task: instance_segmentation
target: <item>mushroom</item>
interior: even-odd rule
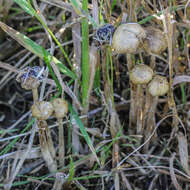
[[[158,98],[158,96],[162,96],[166,94],[167,93],[169,89],[169,85],[167,80],[166,77],[158,75],[156,75],[153,79],[148,86],[149,92],[153,97]]]
[[[131,53],[137,53],[143,39],[145,39],[146,35],[145,30],[137,23],[127,23],[119,26],[115,31],[113,35],[112,44],[113,49],[118,53],[126,53],[124,54]]]
[[[145,136],[145,140],[149,138],[149,137],[153,131],[155,126],[155,113],[158,101],[158,97],[161,96],[165,95],[168,92],[169,88],[169,84],[166,77],[158,75],[155,75],[151,82],[149,83],[148,87],[148,91],[151,96],[151,102],[148,113],[146,125]],[[147,152],[150,141],[146,143],[145,148],[145,152],[146,150]],[[152,139],[153,140],[154,140],[156,136],[154,135]]]
[[[53,107],[51,103],[46,101],[42,101],[38,103],[34,103],[31,108],[32,112],[32,116],[38,119],[39,120],[46,120],[52,115],[53,111]]]
[[[129,76],[130,74],[130,79],[132,82],[132,83],[137,85],[146,84],[151,80],[152,80],[153,74],[153,70],[148,66],[144,64],[141,64],[137,65],[131,70]]]
[[[142,87],[150,82],[153,76],[153,71],[149,66],[142,64],[138,64],[140,65],[135,66],[131,71],[129,75],[130,75],[130,79],[133,84],[137,85],[136,95],[134,103],[135,108],[134,109],[137,114],[137,120],[136,118],[137,124],[137,134],[142,134],[143,126],[143,121],[144,117],[143,108],[144,95]]]
[[[42,101],[40,102],[34,103],[31,108],[33,117],[37,118],[37,122],[39,129],[39,138],[40,142],[41,150],[44,160],[45,160],[50,171],[51,172],[55,172],[57,169],[57,165],[55,159],[55,155],[56,153],[53,144],[52,138],[46,120],[52,115],[53,111],[53,107],[51,103],[50,102]]]
[[[59,164],[62,166],[64,166],[65,147],[64,142],[64,132],[62,119],[64,118],[68,111],[68,106],[67,102],[63,99],[59,98],[57,98],[53,100],[52,103],[54,110],[54,115],[58,121],[59,127]]]
[[[167,41],[165,37],[164,32],[161,31],[161,30],[151,27],[147,27],[146,29],[145,27],[146,36],[146,40],[144,41],[145,47],[148,47],[144,50],[148,51],[148,53],[158,54],[158,55],[162,53],[167,47]]]
[[[134,54],[140,52],[138,51],[142,51],[141,49],[142,43],[146,37],[146,34],[144,29],[137,23],[124,23],[126,24],[121,24],[115,31],[113,35],[112,42],[112,47],[115,52],[121,54],[126,54],[127,60],[127,64],[129,73],[134,66],[134,65],[130,54],[133,53]],[[130,115],[129,131],[133,132],[134,127],[133,126],[136,122],[136,114],[135,107],[136,109],[135,102],[135,93],[133,89],[133,85],[132,83],[130,84],[131,88],[130,92],[131,98],[130,111]]]
[[[167,46],[167,41],[165,37],[164,32],[158,29],[152,27],[149,27],[145,28],[146,35],[146,39],[144,40],[143,47],[145,51],[146,52],[151,55],[151,59],[150,66],[153,70],[155,66],[155,58],[156,56],[160,58],[161,58],[161,53],[166,50]]]
[[[20,84],[21,82],[21,87],[25,89],[26,90],[32,90],[34,103],[38,101],[38,90],[37,90],[39,86],[42,79],[43,79],[42,74],[43,76],[44,67],[41,67],[43,68],[36,66],[33,67],[26,67],[25,69],[21,70],[19,74],[18,74],[16,79]]]
[[[20,84],[21,82],[21,87],[25,89],[26,90],[32,90],[34,103],[31,108],[33,117],[37,118],[37,122],[39,129],[39,136],[41,151],[44,159],[50,171],[53,172],[57,170],[57,166],[55,160],[55,151],[49,128],[48,127],[46,120],[49,118],[53,111],[53,107],[51,103],[43,101],[39,102],[38,99],[38,88],[42,79],[43,79],[43,75],[44,67],[43,68],[36,66],[32,67],[26,67],[25,69],[21,70],[16,79]]]

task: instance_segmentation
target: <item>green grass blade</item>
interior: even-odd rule
[[[92,18],[88,13],[83,10],[85,10],[82,6],[82,9],[79,4],[78,4],[76,0],[70,0],[71,3],[76,13],[80,16],[85,16],[87,19],[88,17],[88,19],[93,26],[95,28],[99,27],[98,26],[94,19],[93,20],[93,16]],[[86,0],[83,0],[82,3],[84,4]]]
[[[75,111],[74,110],[70,104],[69,105],[69,110],[71,114],[71,116],[72,116],[79,127],[82,134],[88,145],[90,149],[94,155],[96,159],[100,166],[100,162],[96,154],[96,151],[92,144],[91,140],[82,122]]]
[[[83,18],[82,23],[82,103],[85,108],[87,97],[89,86],[90,71],[89,58],[89,31],[88,20],[85,18]],[[87,12],[85,13],[88,13],[88,0],[83,0],[82,9]]]
[[[185,83],[181,83],[180,86],[181,90],[182,100],[183,105],[185,105],[187,101],[187,98],[185,92]]]
[[[68,182],[71,182],[73,179],[75,171],[74,168],[74,163],[72,158],[70,155],[70,168],[69,173]]]
[[[34,10],[33,8],[29,2],[25,0],[14,0],[14,2],[18,4],[23,10],[29,14],[29,15],[33,16],[37,15],[36,14],[35,8]]]
[[[112,9],[113,10],[117,3],[117,0],[113,0],[111,7]]]
[[[17,31],[12,28],[1,22],[0,23],[0,27],[8,34],[19,43],[24,47],[42,59],[44,58],[44,53],[45,51],[48,56],[51,56],[51,60],[56,63],[61,72],[70,77],[74,79],[76,79],[77,78],[74,72],[73,72],[69,69],[56,58],[53,56],[46,50],[42,47],[26,36]]]

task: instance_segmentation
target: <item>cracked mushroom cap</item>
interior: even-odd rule
[[[156,75],[149,84],[148,87],[149,93],[153,96],[161,96],[165,95],[168,91],[169,89],[169,85],[166,77],[158,75]]]
[[[46,101],[40,101],[42,102],[38,102],[32,105],[31,109],[32,111],[32,116],[40,120],[46,120],[52,115],[53,111],[53,107],[51,103]]]
[[[54,114],[57,119],[63,118],[67,113],[68,111],[68,106],[67,102],[63,99],[59,98],[57,98],[53,100],[52,103],[54,110]]]
[[[153,74],[154,74],[152,69],[148,66],[143,64],[138,64],[140,65],[136,65],[131,71],[129,75],[130,75],[130,80],[131,80],[133,84],[147,84],[151,79],[152,81]]]
[[[141,42],[146,36],[145,30],[137,23],[126,23],[128,24],[123,24],[118,27],[115,31],[113,35],[112,44],[113,49],[118,53],[137,53],[138,47],[139,47]]]

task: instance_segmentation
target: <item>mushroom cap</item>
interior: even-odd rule
[[[161,54],[167,47],[167,41],[164,34],[161,30],[151,27],[149,27],[145,28],[145,29],[147,37],[146,38],[146,42],[148,47],[148,51],[150,51],[152,53],[157,54]]]
[[[148,87],[149,93],[153,96],[161,96],[167,93],[169,89],[169,84],[166,77],[158,75],[156,75],[149,84]]]
[[[53,111],[53,107],[51,103],[46,101],[40,101],[42,102],[37,102],[33,104],[31,108],[32,112],[32,116],[35,117],[40,120],[46,120],[52,115]]]
[[[114,50],[118,53],[136,53],[140,44],[141,40],[145,38],[146,36],[145,30],[137,23],[126,23],[128,24],[123,24],[121,25],[115,30],[112,41],[112,46]]]
[[[152,80],[153,75],[153,71],[149,66],[142,64],[138,64],[140,65],[136,65],[131,71],[129,75],[130,75],[130,80],[133,82],[131,83],[138,84],[146,84],[151,80]]]
[[[63,118],[67,113],[68,111],[68,106],[67,102],[63,99],[59,98],[57,98],[53,100],[52,103],[54,110],[54,114],[57,119]]]
[[[30,90],[38,88],[38,86],[39,86],[42,79],[43,79],[43,75],[44,67],[42,68],[38,66],[30,67],[29,66],[27,67],[22,70],[21,70],[17,76],[16,80],[20,83],[21,83],[22,88],[27,89],[25,90]]]
[[[40,84],[40,81],[34,78],[31,77],[27,79],[26,82],[21,82],[21,87],[26,90],[30,90],[38,88]]]

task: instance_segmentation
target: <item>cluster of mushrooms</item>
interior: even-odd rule
[[[153,131],[155,126],[155,112],[158,100],[158,96],[162,96],[166,94],[169,89],[169,85],[166,77],[159,75],[154,74],[153,70],[155,65],[155,64],[149,66],[144,64],[140,64],[132,67],[128,67],[131,84],[135,86],[135,90],[131,89],[134,93],[135,99],[132,99],[130,111],[133,109],[134,115],[135,115],[133,119],[136,127],[136,131],[134,131],[134,126],[132,126],[133,129],[132,134],[136,133],[137,134],[144,135],[146,140],[150,135]],[[126,23],[122,24],[115,29],[114,27],[109,24],[107,24],[101,27],[96,31],[95,38],[97,40],[101,43],[107,43],[111,44],[111,46],[115,53],[122,54],[134,54],[144,52],[154,58],[155,63],[155,55],[159,56],[167,47],[167,41],[164,34],[161,30],[151,27],[143,27],[137,23]],[[151,122],[145,122],[149,120]],[[130,128],[129,131],[130,134]]]
[[[39,101],[38,94],[38,88],[43,77],[43,71],[40,67],[37,66],[33,67],[28,67],[21,71],[17,77],[17,81],[21,83],[22,88],[28,90],[32,90],[33,94],[34,103],[31,108],[32,114],[37,120],[37,124],[39,128],[39,135],[41,150],[44,159],[50,171],[53,172],[57,170],[56,156],[56,152],[54,147],[53,142],[48,125],[46,121],[50,116],[54,116],[58,120],[59,126],[59,147],[63,147],[61,148],[64,149],[63,131],[63,127],[62,120],[65,116],[68,111],[68,106],[66,101],[61,98],[57,98],[50,102],[48,101]],[[94,38],[102,44],[107,43],[118,53],[133,54],[144,51],[150,54],[159,54],[166,49],[167,45],[165,38],[161,30],[155,29],[151,27],[145,28],[141,27],[138,23],[128,23],[126,24],[121,24],[116,30],[111,24],[107,24],[97,30]],[[137,100],[137,134],[142,134],[144,130],[144,123],[143,116],[145,119],[147,107],[152,111],[149,117],[154,119],[154,111],[157,105],[158,97],[166,94],[169,88],[168,82],[166,78],[162,76],[158,75],[154,75],[152,68],[144,64],[139,64],[130,70],[130,80],[137,88],[136,94]],[[142,99],[144,92],[144,87],[148,88],[148,93],[152,98],[152,104],[146,105],[147,101],[143,106],[142,101],[138,106],[138,100]],[[64,150],[59,150],[59,161],[62,166],[64,163]],[[148,127],[147,132],[148,135],[153,130]]]
[[[109,24],[106,24],[97,29],[93,38],[97,41],[102,45],[102,44],[107,43],[112,46],[112,47],[116,53],[121,53],[119,54],[128,53],[132,53],[134,54],[143,51],[150,54],[154,54],[158,55],[167,48],[167,42],[164,33],[160,30],[153,27],[149,27],[143,28],[140,24],[136,23],[124,23],[126,24],[122,24],[115,29],[113,25]]]
[[[145,52],[159,55],[159,54],[167,48],[167,42],[164,34],[161,30],[150,27],[143,28],[142,26],[137,23],[127,23],[119,26],[115,31],[113,35],[112,44],[112,48],[118,53],[136,53],[140,52],[144,50]]]
[[[166,77],[159,75],[154,75],[154,73],[152,69],[148,66],[144,64],[139,64],[132,69],[130,73],[130,79],[133,84],[138,85],[144,85],[148,84],[148,90],[150,94],[154,97],[162,96],[166,94],[168,92],[169,86],[168,82]]]
[[[63,133],[63,128],[62,119],[64,118],[68,111],[68,105],[66,101],[64,99],[60,98],[56,98],[52,101],[51,102],[47,101],[39,101],[38,95],[38,91],[37,90],[43,77],[42,76],[43,73],[41,73],[41,76],[38,76],[41,70],[41,68],[37,66],[33,67],[28,67],[21,71],[17,77],[17,81],[21,83],[22,88],[26,90],[32,90],[34,103],[31,108],[32,114],[32,116],[36,118],[37,119],[37,123],[39,130],[39,136],[40,144],[42,155],[48,167],[51,172],[55,172],[57,169],[56,157],[56,153],[50,131],[47,124],[46,120],[52,116],[54,116],[57,120],[59,124],[59,136],[60,134],[59,140],[59,147],[63,147],[63,137],[60,133]],[[59,153],[59,157],[62,157],[59,164],[63,164],[64,154],[63,156],[64,150],[60,150]]]

